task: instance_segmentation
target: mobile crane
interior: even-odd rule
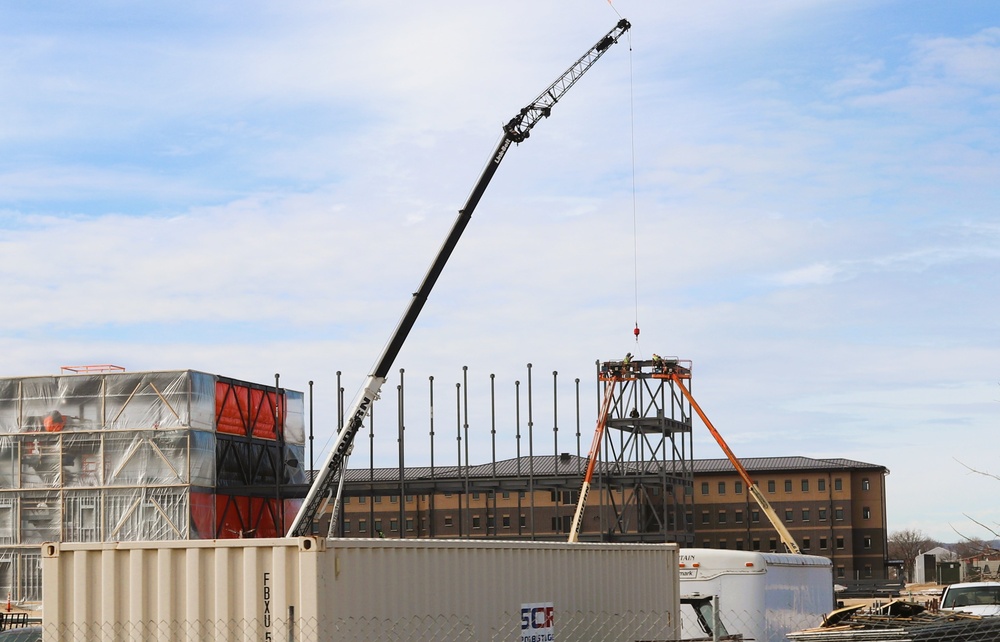
[[[503,126],[503,136],[479,178],[446,239],[382,352],[373,371],[368,377],[362,390],[352,406],[331,450],[315,478],[287,533],[289,537],[309,534],[314,520],[320,508],[339,485],[335,506],[339,505],[339,496],[342,492],[341,478],[356,435],[386,381],[390,368],[415,322],[432,289],[470,220],[477,205],[512,143],[517,144],[527,139],[532,129],[538,121],[549,116],[552,108],[597,60],[630,29],[630,23],[622,18],[617,24],[544,91]]]

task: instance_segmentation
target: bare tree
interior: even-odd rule
[[[965,513],[967,519],[991,535],[993,539],[1000,538],[1000,524],[995,523],[991,525],[982,522]],[[958,460],[955,460],[961,465],[971,472],[982,476],[987,477],[1000,481],[1000,476],[989,472],[976,469]],[[980,538],[965,535],[953,526],[952,529],[961,537],[963,542],[972,543],[983,542]],[[984,549],[989,550],[989,545]]]
[[[891,558],[903,560],[904,574],[906,581],[913,581],[914,567],[916,558],[919,554],[936,546],[936,542],[921,531],[916,529],[904,529],[890,534],[888,538],[888,553]]]

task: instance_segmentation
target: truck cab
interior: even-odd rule
[[[940,610],[944,611],[963,612],[981,616],[1000,616],[1000,582],[972,582],[968,583],[958,583],[947,586],[942,594]]]

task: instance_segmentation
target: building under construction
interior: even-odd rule
[[[0,589],[17,601],[41,599],[39,544],[46,541],[86,542],[195,539],[280,536],[298,506],[287,486],[305,482],[303,470],[305,436],[302,393],[194,371],[124,372],[119,367],[59,375],[0,379]]]
[[[548,436],[536,430],[522,434],[519,424],[515,429],[516,457],[473,465],[459,453],[456,465],[412,464],[401,458],[397,469],[354,469],[347,471],[344,500],[334,520],[329,512],[320,520],[320,531],[336,536],[377,536],[392,532],[394,536],[447,537],[487,536],[538,539],[564,539],[568,534],[589,460],[581,446],[589,436],[576,431],[575,453],[558,450],[558,427],[553,424],[552,443],[555,449],[550,455],[536,455],[536,438],[548,442]],[[591,541],[670,542],[691,546],[694,540],[693,515],[692,423],[690,405],[664,374],[666,365],[690,377],[690,361],[652,359],[599,362],[596,373],[600,395],[608,400],[605,429],[598,433],[590,451],[598,460],[580,531],[580,539]],[[399,514],[375,518],[375,502],[395,503]],[[515,394],[534,398],[529,364],[528,389]],[[550,405],[560,405],[556,391]],[[423,497],[424,507],[415,507]]]

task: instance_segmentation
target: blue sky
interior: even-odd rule
[[[54,374],[62,364],[113,363],[135,370],[190,368],[267,383],[280,371],[284,385],[302,390],[316,380],[317,444],[333,433],[335,371],[341,370],[349,397],[359,387],[498,140],[502,125],[625,15],[634,27],[505,160],[396,364],[415,382],[433,375],[445,390],[469,367],[473,430],[488,431],[482,414],[489,372],[506,388],[525,377],[525,364],[592,392],[594,360],[657,352],[693,360],[698,400],[739,456],[845,457],[888,466],[889,529],[916,528],[947,542],[978,531],[965,516],[996,525],[995,481],[971,474],[962,464],[996,473],[993,435],[1000,425],[1000,286],[1000,129],[1000,6],[992,2],[869,1],[545,2],[381,2],[13,4],[0,9],[0,275],[2,375]],[[705,431],[698,431],[696,456],[722,456]],[[395,436],[376,446],[379,461],[394,465]]]

